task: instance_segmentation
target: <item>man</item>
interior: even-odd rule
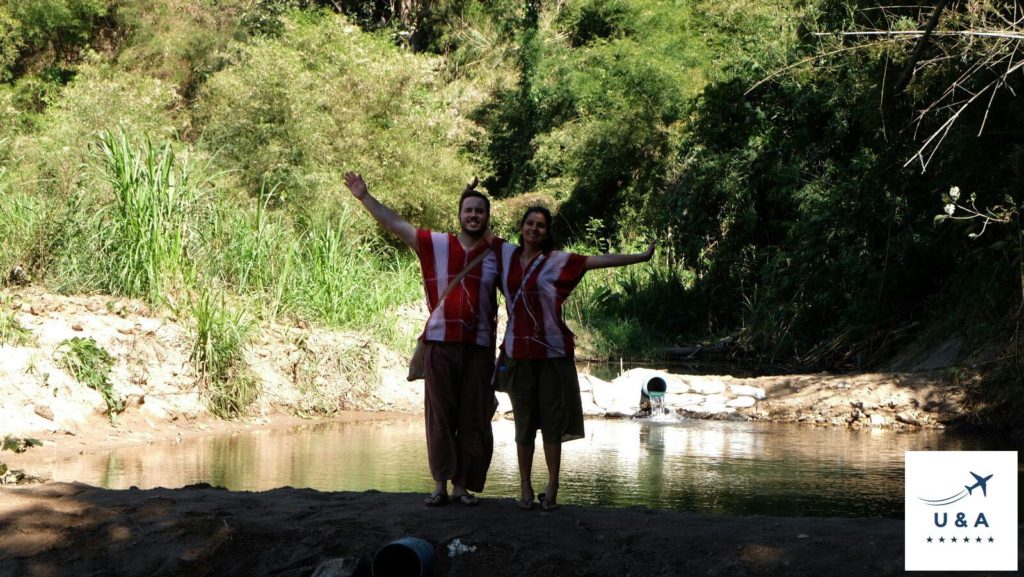
[[[444,505],[451,499],[465,505],[476,505],[479,499],[469,491],[482,491],[493,450],[491,419],[495,409],[492,381],[497,307],[495,292],[497,261],[484,237],[488,227],[490,203],[486,196],[475,190],[476,178],[463,192],[459,205],[460,232],[456,235],[417,229],[371,196],[360,174],[345,173],[345,184],[352,194],[382,226],[396,235],[417,253],[423,274],[425,295],[431,312],[422,337],[425,343],[425,414],[428,461],[436,489],[424,500],[428,506]],[[451,498],[446,484],[452,483]]]

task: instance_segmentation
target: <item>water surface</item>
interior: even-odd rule
[[[780,424],[692,420],[675,423],[656,423],[639,420],[587,419],[586,438],[564,444],[560,503],[621,507],[642,506],[660,509],[729,515],[830,516],[902,516],[904,450],[998,450],[993,441],[958,437],[937,430],[905,433],[876,429],[826,429]],[[317,424],[290,430],[269,430],[197,439],[174,444],[127,448],[38,464],[59,481],[78,481],[108,488],[178,487],[203,482],[233,490],[264,490],[285,486],[331,491],[429,492],[433,487],[427,469],[422,418],[400,420]],[[495,452],[484,497],[518,497],[518,481],[512,420],[494,422]],[[547,480],[539,441],[534,468],[534,486],[540,492]]]

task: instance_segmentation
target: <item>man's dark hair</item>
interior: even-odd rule
[[[490,212],[490,200],[484,194],[473,189],[466,189],[462,194],[460,198],[459,205],[459,213],[463,208],[463,203],[466,198],[473,197],[479,198],[484,201],[486,210],[489,216]]]
[[[554,250],[555,243],[555,239],[553,231],[553,218],[549,209],[542,206],[530,206],[525,212],[519,223],[518,229],[520,230],[519,239],[520,246],[524,246],[524,240],[521,231],[526,220],[531,213],[539,213],[544,217],[547,225],[548,234],[542,244],[542,252],[547,253]]]

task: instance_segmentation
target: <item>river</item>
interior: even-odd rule
[[[942,431],[897,432],[885,429],[852,430],[754,422],[730,422],[695,420],[666,423],[637,420],[591,419],[586,422],[586,438],[564,445],[560,503],[617,507],[639,507],[729,515],[902,517],[904,452],[915,450],[994,450],[1012,448],[996,440],[956,436]],[[257,491],[286,486],[332,491],[427,492],[433,487],[426,470],[422,419],[410,418],[397,420],[315,424],[291,430],[268,430],[200,438],[177,443],[123,448],[34,463],[31,469],[42,470],[58,481],[77,481],[107,488],[180,487],[201,482],[234,490]],[[505,498],[519,495],[513,423],[504,419],[494,422],[495,450],[484,498]],[[547,479],[539,442],[534,469],[534,486],[541,492]]]

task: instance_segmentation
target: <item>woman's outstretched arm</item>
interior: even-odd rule
[[[586,270],[622,266],[649,261],[653,255],[656,243],[652,241],[648,248],[644,253],[629,254],[608,254],[588,256],[584,268]]]

